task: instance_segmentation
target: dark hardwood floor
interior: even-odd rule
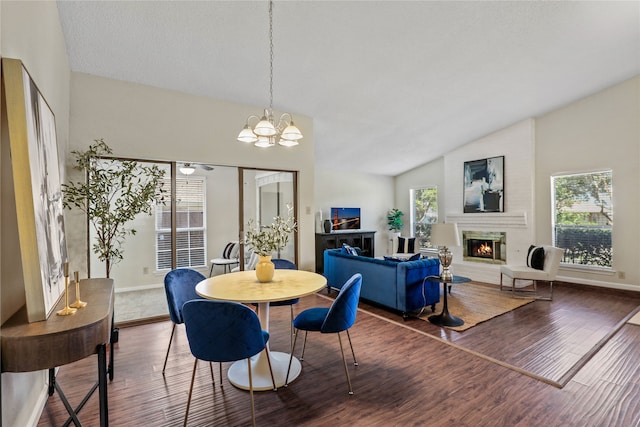
[[[403,322],[399,315],[363,302],[351,335],[360,366],[348,366],[355,394],[349,397],[336,335],[310,334],[301,376],[287,388],[255,394],[257,425],[359,426],[640,426],[640,326],[620,323],[640,305],[640,293],[635,293],[563,284],[556,287],[553,302],[537,301],[462,332],[446,331],[418,318]],[[109,385],[109,413],[111,426],[174,426],[182,424],[193,363],[183,326],[179,326],[165,376],[161,374],[171,323],[167,321],[122,328],[116,350],[115,378]],[[216,371],[216,387],[212,387],[208,368],[201,362],[196,381],[189,422],[190,426],[250,426],[249,394],[228,384],[225,375],[228,364],[224,365],[222,388]],[[74,407],[95,379],[95,360],[89,358],[60,368],[57,379]],[[271,349],[288,351],[289,309],[283,307],[271,309]],[[67,419],[66,411],[55,393],[48,401],[38,426],[60,426]],[[79,414],[83,425],[99,426],[98,398],[95,394]],[[331,300],[319,294],[301,299],[295,313],[312,306],[328,306]],[[571,372],[572,367],[612,330],[616,333],[576,372]]]

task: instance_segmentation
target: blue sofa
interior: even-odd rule
[[[405,319],[411,312],[430,305],[433,312],[440,299],[439,283],[423,281],[426,276],[440,275],[439,259],[425,259],[401,262],[347,254],[340,249],[324,250],[324,275],[327,279],[327,286],[331,288],[340,289],[351,276],[356,273],[361,273],[363,278],[361,292],[361,298],[401,312]]]

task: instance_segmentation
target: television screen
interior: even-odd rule
[[[360,208],[331,208],[331,214],[332,230],[355,230],[360,229]]]

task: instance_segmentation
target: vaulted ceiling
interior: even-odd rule
[[[525,118],[534,117],[640,74],[640,2],[518,1],[276,1],[274,7],[274,109],[313,117],[316,167],[396,175],[434,159],[451,150]],[[269,104],[269,80],[268,1],[57,1],[72,71],[80,72],[253,105],[259,110]],[[246,117],[238,117],[239,130]]]

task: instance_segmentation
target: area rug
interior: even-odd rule
[[[511,311],[517,308],[533,302],[534,298],[514,298],[509,292],[503,292],[496,288],[470,283],[463,284],[455,284],[450,295],[448,295],[448,306],[450,314],[463,319],[465,323],[460,326],[446,328],[458,331],[464,331],[478,324]],[[442,311],[443,298],[441,294],[440,303],[436,305],[436,315]],[[428,321],[429,316],[434,313],[422,313],[418,318]]]

